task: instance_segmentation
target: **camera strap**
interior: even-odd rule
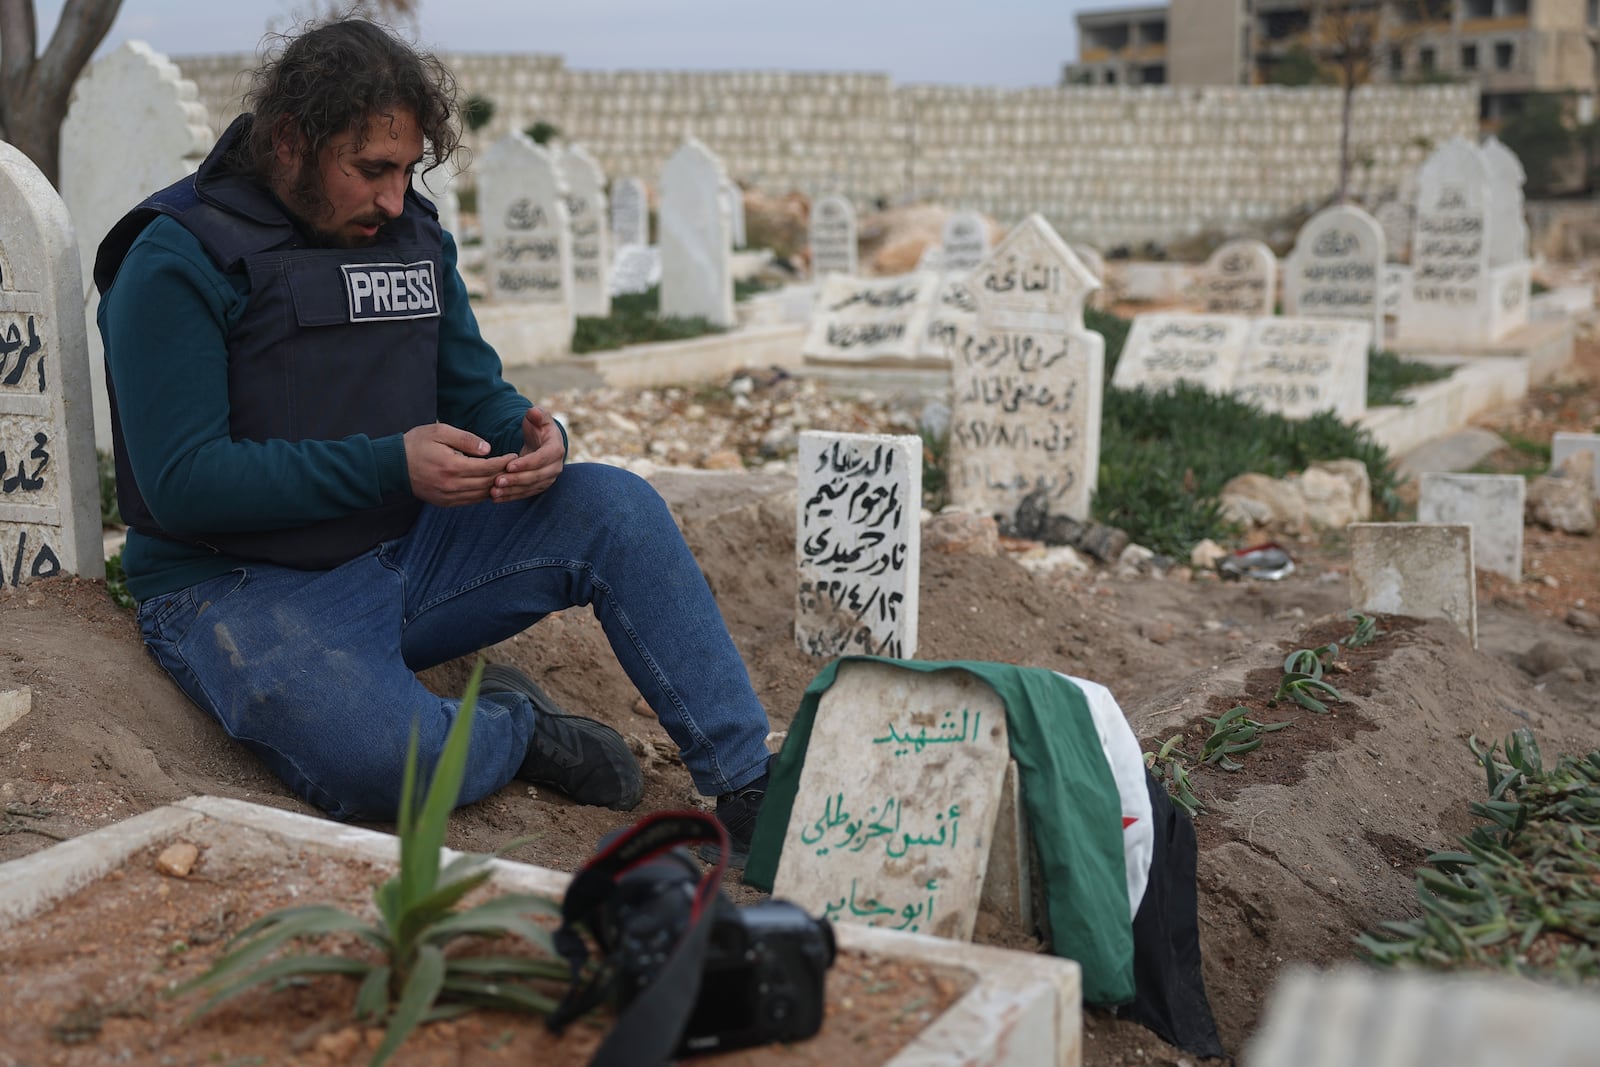
[[[678,846],[709,841],[719,845],[721,859],[697,881],[687,929],[652,983],[628,1004],[590,1061],[590,1067],[654,1067],[671,1063],[697,999],[717,900],[730,846],[725,829],[713,815],[696,811],[674,811],[649,814],[611,840],[575,874],[562,901],[562,924],[554,936],[554,946],[571,968],[572,983],[565,998],[546,1022],[556,1032],[607,999],[617,978],[615,966],[603,957],[598,967],[585,973],[590,954],[583,931],[595,932],[593,918],[615,891],[617,880],[626,872],[660,857]]]

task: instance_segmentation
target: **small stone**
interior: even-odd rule
[[[952,555],[969,555],[992,557],[999,555],[998,525],[992,517],[959,511],[947,511],[933,517],[923,525],[921,536],[922,551]]]
[[[195,845],[185,842],[179,842],[169,846],[161,852],[156,861],[157,868],[161,873],[180,878],[187,878],[192,871],[200,853]]]
[[[1191,551],[1190,560],[1190,566],[1198,570],[1206,570],[1214,568],[1219,560],[1228,555],[1228,551],[1209,539],[1205,539],[1196,544]]]
[[[655,714],[653,710],[645,699],[641,696],[636,699],[631,708],[633,713],[642,717],[654,718]]]
[[[708,454],[702,461],[702,469],[713,470],[723,470],[727,471],[743,469],[743,463],[738,453],[731,450],[724,450]]]
[[[1572,607],[1568,612],[1565,619],[1567,625],[1581,632],[1588,633],[1600,632],[1600,615],[1591,612],[1578,607]]]

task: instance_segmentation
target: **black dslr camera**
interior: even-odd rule
[[[739,908],[719,893],[706,920],[711,924],[699,991],[682,1038],[680,1054],[698,1053],[813,1037],[823,1023],[824,974],[836,957],[831,923],[813,918],[791,901],[769,900]],[[604,910],[602,928],[617,968],[617,1006],[623,1007],[652,985],[673,949],[686,933],[701,869],[687,851],[680,848],[621,877],[616,895]]]
[[[831,924],[787,901],[770,900],[738,908],[720,891],[721,863],[705,872],[681,843],[721,838],[721,829],[704,813],[657,813],[603,842],[601,851],[575,876],[563,902],[563,923],[554,940],[557,948],[573,967],[574,985],[549,1022],[555,1030],[598,1004],[608,1002],[618,1011],[617,1023],[593,1063],[652,1063],[664,1039],[675,1056],[805,1039],[818,1033],[824,1018],[824,978],[837,953]],[[589,965],[592,944],[598,964]]]

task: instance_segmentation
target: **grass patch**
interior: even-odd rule
[[[1405,360],[1391,350],[1372,350],[1368,358],[1367,402],[1369,407],[1384,406],[1408,406],[1413,402],[1402,394],[1405,389],[1449,377],[1453,371],[1452,367]]]
[[[628,345],[681,340],[724,331],[703,317],[682,318],[661,316],[659,312],[659,286],[653,286],[644,292],[613,297],[611,314],[605,317],[577,316],[571,351],[576,355],[619,348]]]
[[[1489,799],[1472,803],[1469,810],[1483,821],[1460,840],[1460,849],[1432,854],[1417,872],[1416,890],[1421,913],[1417,918],[1382,923],[1381,931],[1357,939],[1365,955],[1378,965],[1490,970],[1572,981],[1594,981],[1600,973],[1600,750],[1581,757],[1563,757],[1547,769],[1531,732],[1524,729],[1484,752],[1473,737],[1468,744],[1485,772]]]
[[[131,612],[136,609],[137,603],[128,591],[120,551],[107,560],[105,566],[107,593],[116,605]]]

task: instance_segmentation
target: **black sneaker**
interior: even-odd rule
[[[638,762],[619,733],[603,723],[562,712],[552,699],[524,673],[508,665],[492,664],[485,668],[479,688],[482,693],[518,693],[528,697],[536,712],[532,741],[516,776],[531,783],[553,788],[580,803],[620,810],[631,810],[642,800],[642,775]]]
[[[769,771],[742,788],[718,796],[715,813],[727,832],[730,844],[728,867],[742,868],[747,864],[755,826],[768,788]],[[714,844],[703,844],[699,850],[699,857],[707,863],[716,863],[720,857],[720,848]]]

